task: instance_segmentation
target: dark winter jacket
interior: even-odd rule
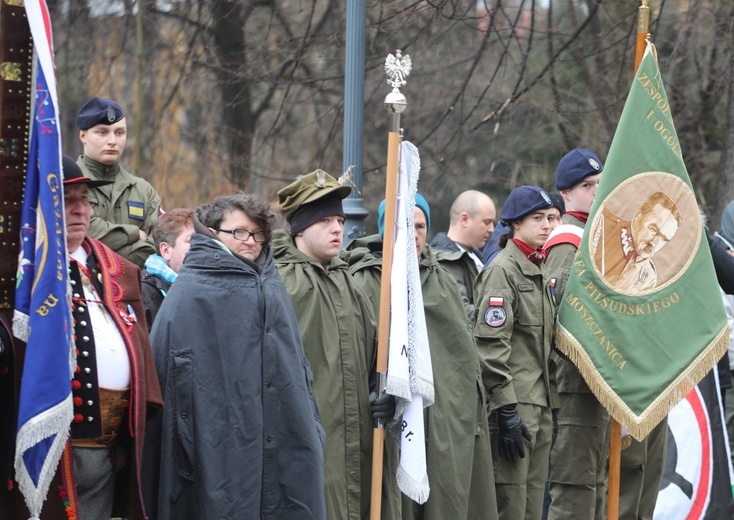
[[[143,302],[148,329],[149,333],[152,329],[155,318],[166,295],[170,289],[170,284],[155,276],[143,269],[142,276],[142,290]]]

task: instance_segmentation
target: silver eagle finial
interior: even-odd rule
[[[406,78],[409,76],[412,69],[412,62],[409,55],[402,56],[401,51],[397,50],[395,54],[396,55],[388,54],[385,64],[385,71],[388,77],[387,83],[395,89],[398,89],[406,84]]]

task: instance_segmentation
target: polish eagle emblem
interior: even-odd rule
[[[388,54],[385,64],[385,71],[388,78],[387,83],[394,88],[398,89],[406,84],[406,78],[409,76],[412,69],[412,61],[409,55],[402,56],[401,52],[398,50],[395,55],[391,54]]]

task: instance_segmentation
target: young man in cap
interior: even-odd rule
[[[545,191],[535,186],[520,186],[511,193],[501,210],[501,219],[510,229],[498,242],[503,249],[477,279],[476,303],[477,309],[474,331],[482,369],[483,382],[489,401],[489,428],[493,457],[499,518],[503,520],[537,520],[541,517],[548,463],[554,429],[552,412],[558,405],[550,357],[556,312],[550,277],[544,265],[545,256],[541,249],[550,232],[551,200]]]
[[[153,187],[146,181],[127,172],[120,164],[120,159],[124,151],[127,137],[127,123],[121,107],[116,101],[94,96],[81,107],[77,120],[80,140],[84,150],[77,162],[84,172],[90,179],[111,181],[111,186],[90,189],[89,198],[93,212],[89,233],[119,254],[142,268],[147,257],[156,252],[151,235],[153,226],[157,220],[161,206],[161,200]]]
[[[600,520],[606,516],[606,483],[610,417],[592,393],[574,364],[563,356],[553,353],[556,366],[556,378],[560,404],[558,415],[558,434],[550,456],[549,490],[552,502],[549,511],[548,519],[584,518]],[[577,149],[566,154],[559,163],[554,183],[563,198],[566,212],[562,218],[562,225],[553,231],[545,245],[547,254],[546,267],[555,284],[556,304],[560,306],[575,254],[579,246],[604,166],[595,153],[587,149]]]
[[[494,221],[496,214],[495,206],[491,198],[481,192],[474,190],[469,190],[460,194],[453,203],[450,209],[450,225],[447,233],[438,233],[429,244],[436,253],[439,263],[450,272],[466,295],[468,302],[467,311],[469,319],[473,319],[474,309],[474,280],[483,267],[483,249],[494,229]]]
[[[87,179],[71,157],[63,156],[65,218],[67,247],[70,257],[69,274],[72,291],[72,306],[77,368],[70,383],[74,408],[74,417],[70,425],[70,436],[43,506],[40,519],[82,518],[107,519],[112,516],[138,520],[147,519],[141,499],[140,472],[146,421],[161,409],[162,401],[144,317],[140,289],[140,272],[134,265],[120,257],[103,244],[87,235],[90,224],[91,208],[88,196],[89,189],[104,186],[111,181]],[[16,484],[0,492],[0,518],[29,518]]]
[[[274,233],[274,256],[279,273],[291,298],[302,336],[305,353],[314,374],[313,388],[327,439],[324,453],[327,517],[331,520],[360,520],[369,516],[371,474],[372,418],[388,418],[394,414],[394,399],[384,394],[377,403],[370,393],[370,376],[375,353],[376,323],[370,302],[348,273],[346,263],[338,258],[342,242],[345,217],[341,200],[350,194],[351,188],[340,184],[322,169],[306,175],[278,192],[280,211],[291,226],[290,233],[281,230]]]

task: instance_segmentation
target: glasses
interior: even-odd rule
[[[228,233],[232,235],[234,239],[240,241],[244,242],[251,238],[257,243],[261,243],[265,241],[265,234],[263,231],[251,232],[245,229],[235,229],[231,230],[221,229],[215,229],[215,231]]]

